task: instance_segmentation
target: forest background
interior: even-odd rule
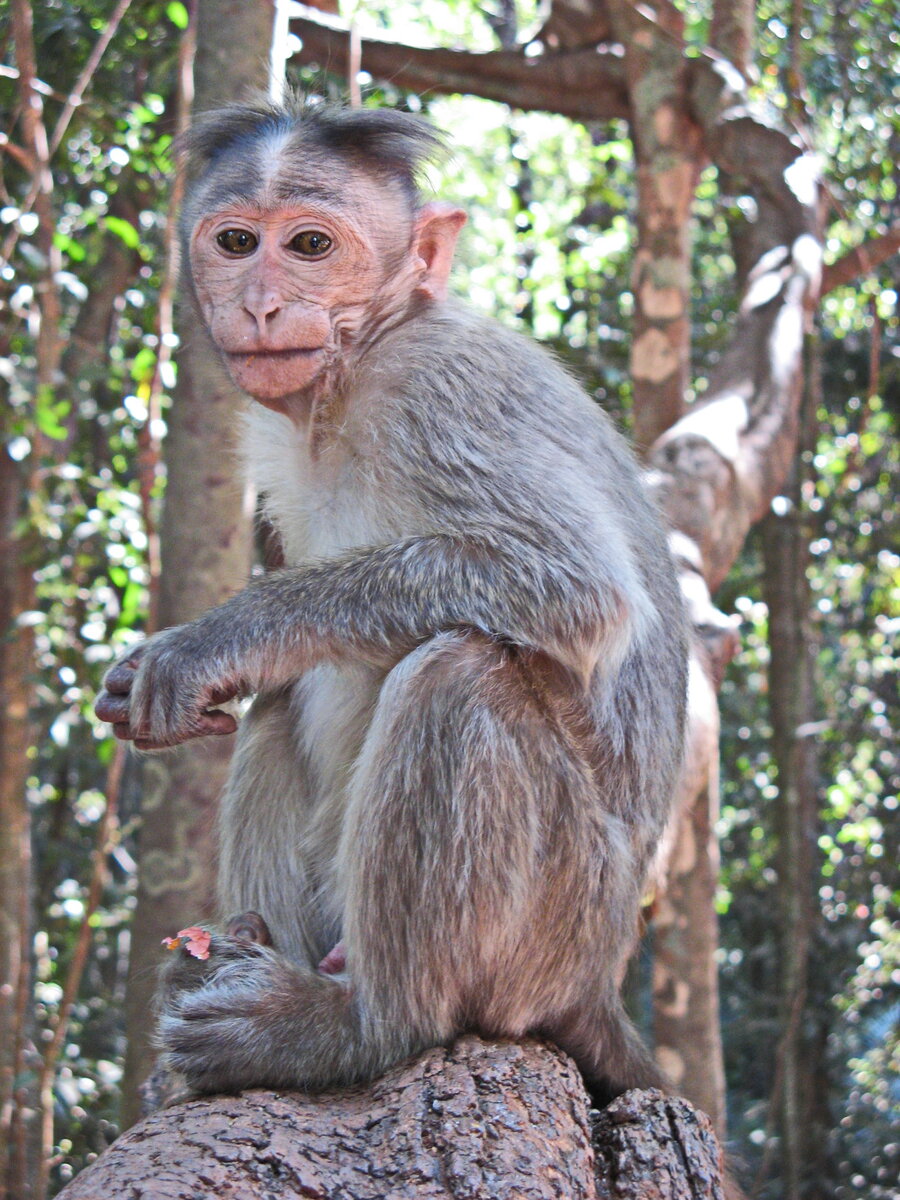
[[[209,886],[209,816],[225,761],[220,748],[185,766],[140,766],[125,756],[90,712],[104,668],[132,639],[233,591],[267,552],[264,535],[249,539],[251,503],[231,461],[235,400],[174,313],[172,137],[189,117],[191,58],[197,49],[198,95],[265,82],[273,10],[260,3],[253,32],[224,0],[154,2],[7,0],[0,38],[0,244],[0,368],[4,451],[0,455],[0,1008],[0,1142],[10,1197],[51,1195],[108,1144],[129,1115],[147,1031],[134,1016],[124,1109],[125,1011],[144,1013],[156,928],[133,926],[138,878],[178,878],[158,907],[169,934],[167,903],[189,923]],[[721,663],[721,794],[707,796],[722,870],[708,904],[713,912],[729,1136],[755,1195],[888,1199],[900,1174],[900,834],[896,724],[900,572],[895,513],[900,366],[897,295],[900,8],[896,2],[684,3],[653,6],[695,55],[712,41],[744,71],[748,97],[821,155],[825,282],[803,346],[804,383],[794,461],[715,595]],[[549,14],[528,1],[358,2],[347,50],[319,53],[281,26],[291,82],[310,94],[343,98],[349,73],[362,102],[423,112],[451,135],[455,156],[432,184],[470,212],[454,286],[476,306],[548,342],[645,451],[677,414],[657,413],[658,430],[641,429],[634,382],[639,198],[632,138],[624,115],[579,122],[562,90],[532,107],[486,56],[530,46]],[[726,172],[706,165],[693,191],[687,403],[701,403],[733,333],[742,277],[741,230],[758,202]],[[400,69],[366,70],[366,36],[483,54],[482,99],[467,92],[443,59],[413,87]],[[666,955],[659,896],[629,989],[635,1013],[658,1032],[667,1026],[650,964]],[[162,790],[195,814],[179,848],[150,847],[148,828]],[[586,11],[558,0],[551,10],[558,42]],[[715,1089],[716,1052],[696,1090]]]

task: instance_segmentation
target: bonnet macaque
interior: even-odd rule
[[[536,344],[446,297],[448,276],[464,213],[448,203],[422,202],[415,180],[442,142],[426,123],[398,112],[289,106],[234,106],[199,119],[186,141],[190,184],[182,219],[184,262],[199,311],[235,382],[250,397],[245,456],[283,545],[286,564],[198,619],[151,637],[110,670],[96,711],[139,748],[150,750],[236,729],[235,717],[215,707],[234,697],[256,697],[242,722],[221,816],[221,913],[260,913],[259,937],[241,920],[213,938],[207,962],[178,951],[164,982],[160,1034],[168,1064],[203,1092],[252,1086],[319,1088],[371,1078],[398,1060],[472,1029],[488,1036],[546,1035],[574,1056],[593,1090],[609,1094],[658,1081],[652,1061],[622,1010],[617,989],[637,931],[643,880],[670,809],[682,744],[687,642],[680,598],[661,525],[646,499],[629,451],[590,397]]]

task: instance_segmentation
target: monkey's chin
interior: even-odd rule
[[[264,353],[225,353],[225,359],[228,370],[235,384],[260,403],[268,407],[277,407],[280,401],[304,392],[314,383],[327,365],[327,354],[325,348],[318,348]]]

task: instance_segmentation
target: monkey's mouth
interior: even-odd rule
[[[268,349],[250,350],[227,352],[227,358],[237,364],[242,363],[250,364],[256,361],[289,361],[293,359],[307,359],[325,351],[324,345],[306,348]]]
[[[259,347],[225,352],[224,357],[229,374],[237,385],[255,399],[265,404],[286,396],[301,393],[328,370],[330,360],[329,347],[323,345],[312,347],[274,348]]]

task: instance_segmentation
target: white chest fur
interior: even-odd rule
[[[295,565],[308,560],[332,557],[349,549],[377,545],[397,535],[396,517],[381,504],[371,480],[371,461],[364,448],[347,433],[337,432],[314,456],[307,427],[296,427],[289,419],[254,404],[246,419],[245,442],[246,461],[252,465],[252,480],[263,497],[264,510],[281,535],[287,565]]]

